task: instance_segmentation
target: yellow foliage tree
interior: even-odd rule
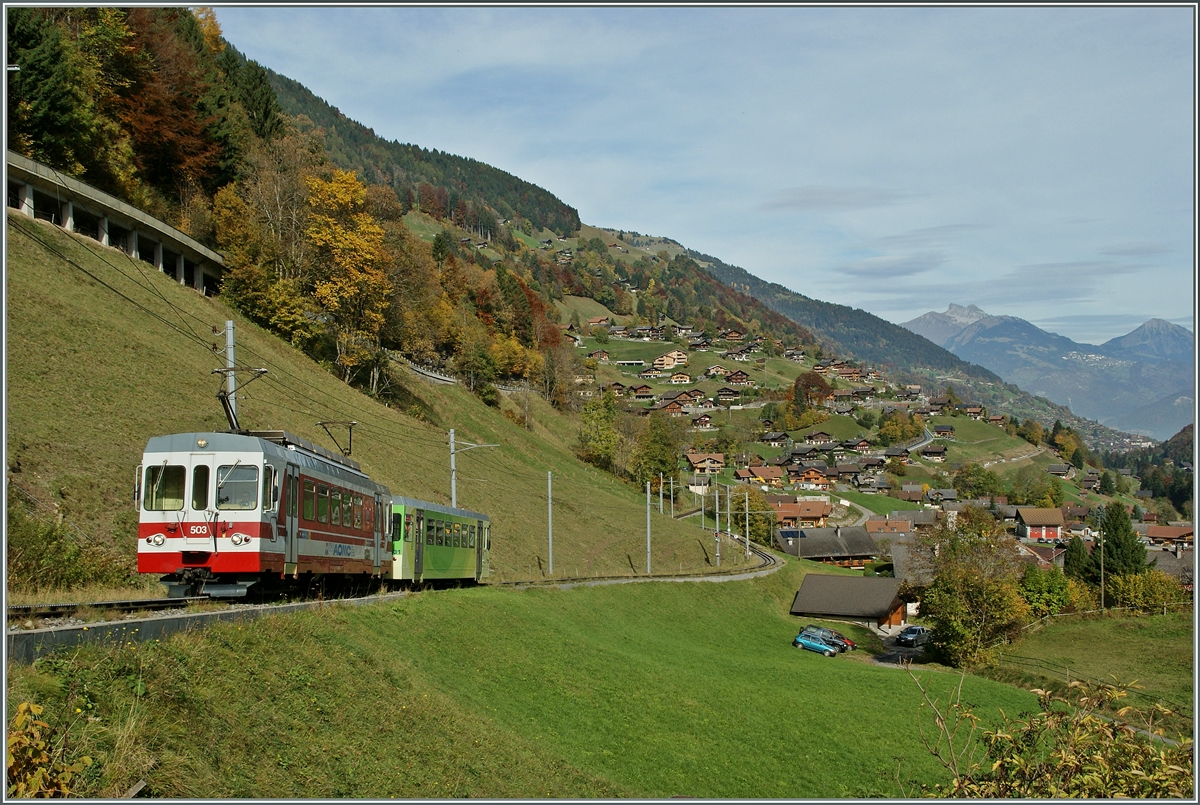
[[[385,271],[387,255],[384,245],[384,230],[365,209],[366,189],[357,179],[354,172],[335,170],[330,180],[313,177],[306,178],[310,216],[306,233],[316,253],[313,296],[321,308],[336,345],[336,361],[344,382],[349,382],[358,368],[378,362],[381,333],[392,290]]]

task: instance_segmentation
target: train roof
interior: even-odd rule
[[[179,452],[190,453],[199,449],[198,441],[204,439],[204,451],[251,451],[262,452],[295,461],[294,454],[306,455],[309,461],[325,464],[330,471],[347,473],[352,477],[369,482],[390,495],[389,489],[363,472],[359,463],[294,434],[281,430],[251,431],[245,434],[222,432],[179,433],[152,437],[148,440],[145,453]]]
[[[392,502],[394,506],[399,505],[445,514],[490,521],[490,517],[486,514],[460,508],[455,508],[445,505],[402,496],[392,495]]]

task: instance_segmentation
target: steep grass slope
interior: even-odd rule
[[[12,478],[94,538],[114,541],[132,553],[136,519],[131,493],[141,451],[152,434],[227,429],[216,395],[225,361],[212,347],[224,339],[212,332],[235,320],[237,366],[267,368],[269,374],[242,387],[237,408],[244,428],[284,428],[331,448],[335,447],[317,420],[355,420],[353,457],[396,493],[449,504],[448,429],[455,428],[457,441],[500,445],[459,454],[458,505],[490,513],[494,526],[493,568],[499,580],[540,576],[548,570],[546,472],[554,473],[554,574],[645,574],[645,496],[576,460],[570,452],[577,426],[533,396],[528,402],[534,429],[523,429],[458,386],[436,386],[398,370],[399,404],[390,409],[351,389],[284,342],[250,324],[217,300],[204,298],[123,253],[9,212],[8,253],[8,468]],[[654,515],[652,529],[653,571],[706,569],[708,538],[699,528]],[[330,427],[345,446],[345,431]],[[504,402],[525,409],[523,398]]]
[[[83,651],[10,671],[9,700],[44,702],[52,724],[72,723],[69,746],[98,759],[80,794],[119,796],[140,778],[148,781],[144,797],[638,797],[819,798],[899,795],[895,772],[930,783],[946,777],[919,742],[919,692],[902,668],[875,665],[862,651],[830,658],[789,646],[800,622],[786,611],[810,563],[794,561],[773,576],[749,582],[628,584],[564,590],[478,589],[424,593],[357,609],[332,608],[176,636],[162,643]],[[1034,703],[1031,694],[969,676],[963,693],[989,724],[1001,709],[1014,716]],[[917,670],[943,701],[959,675]],[[858,628],[840,625],[866,646],[874,639]]]

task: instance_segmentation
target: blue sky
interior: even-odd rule
[[[529,8],[281,7],[216,7],[226,39],[251,58],[299,82],[382,137],[480,159],[545,188],[577,208],[585,223],[669,237],[808,296],[857,307],[899,323],[953,302],[1020,317],[1081,342],[1100,343],[1157,316],[1193,329],[1195,294],[1195,20],[1192,8]]]

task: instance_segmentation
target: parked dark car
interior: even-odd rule
[[[811,624],[804,627],[804,631],[812,633],[827,643],[840,651],[845,651],[854,648],[854,644],[841,635],[841,633],[825,627]]]
[[[916,647],[925,644],[931,638],[931,632],[927,627],[916,625],[910,625],[903,630],[897,637],[896,642],[897,646],[909,646]]]
[[[837,638],[846,643],[851,651],[856,650],[857,644],[852,640],[837,630],[828,630]]]

